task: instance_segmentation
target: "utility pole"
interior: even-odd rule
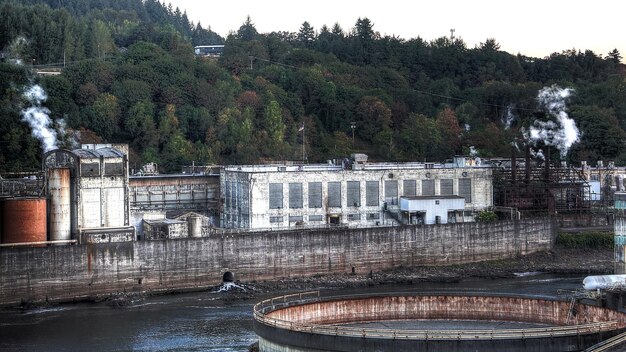
[[[450,37],[451,42],[454,42],[455,37],[454,36],[455,29],[450,29],[451,36]]]
[[[355,134],[356,122],[351,122],[351,124],[350,126],[352,130],[352,148],[354,151]]]
[[[304,121],[303,121],[301,126],[298,131],[302,132],[302,159],[303,163],[304,163],[306,159],[305,148],[305,125]]]

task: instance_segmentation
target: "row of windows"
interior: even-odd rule
[[[346,181],[346,200],[348,206],[361,207],[361,181]],[[288,207],[292,209],[298,209],[303,208],[303,183],[288,183],[289,192]],[[322,208],[322,182],[308,182],[308,208]],[[283,183],[269,183],[269,209],[283,209]],[[327,202],[327,207],[341,207],[342,193],[341,182],[327,182],[328,197]],[[365,181],[365,206],[378,206],[380,190],[378,181]],[[398,205],[398,180],[386,180],[384,184],[384,192],[385,202],[390,205]],[[471,203],[471,179],[459,179],[459,195],[464,197],[467,203]],[[417,189],[417,180],[403,180],[403,196],[415,196]],[[440,195],[453,195],[453,179],[441,179],[440,184]],[[435,196],[434,180],[422,180],[422,196]]]
[[[324,219],[323,215],[308,215],[308,222],[322,222]],[[362,214],[358,213],[348,214],[347,216],[348,220],[353,221],[358,221],[362,219]],[[299,222],[304,221],[305,216],[297,215],[299,216],[291,215],[288,216],[289,222]],[[366,213],[366,220],[376,220],[380,219],[380,213]],[[270,223],[282,223],[285,217],[282,216],[270,216]]]

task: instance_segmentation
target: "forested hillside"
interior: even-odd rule
[[[23,110],[33,103],[24,96],[25,89],[39,83],[48,95],[41,108],[48,108],[52,127],[58,129],[62,147],[69,147],[76,137],[83,143],[106,142],[131,144],[131,167],[136,168],[147,162],[156,162],[162,171],[178,171],[181,165],[251,163],[275,160],[302,160],[302,143],[309,163],[365,151],[373,159],[395,161],[418,160],[443,160],[475,148],[481,156],[510,156],[512,142],[524,143],[524,133],[536,122],[555,118],[538,106],[537,96],[542,88],[556,86],[573,90],[566,109],[580,131],[579,140],[563,158],[572,161],[615,160],[618,165],[626,164],[626,82],[620,52],[600,53],[570,49],[540,59],[501,52],[496,39],[488,38],[478,46],[470,49],[462,39],[441,38],[431,41],[381,36],[368,18],[355,19],[354,28],[327,27],[313,28],[305,21],[297,33],[282,32],[258,33],[251,18],[243,19],[240,27],[225,39],[210,30],[209,24],[191,23],[185,12],[154,0],[37,0],[20,1],[0,0],[0,45],[2,55],[0,81],[0,172],[38,169],[41,158],[41,143],[31,135],[31,128],[23,119]],[[225,44],[224,53],[218,60],[195,57],[193,45]],[[52,66],[63,68],[61,75],[38,77],[32,71]]]

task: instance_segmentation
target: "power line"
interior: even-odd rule
[[[410,91],[421,94],[461,102],[469,102],[473,104],[492,107],[505,109],[509,109],[509,108],[521,111],[535,112],[538,109],[531,109],[518,107],[514,107],[488,103],[482,102],[476,102],[461,98],[440,94],[417,89],[409,88]],[[278,62],[267,59],[256,57],[251,55],[250,58],[258,59],[258,60],[298,70],[303,68]]]

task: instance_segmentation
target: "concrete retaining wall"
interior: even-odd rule
[[[506,258],[551,248],[556,234],[556,224],[548,219],[499,222],[492,224],[469,223],[425,226],[382,227],[363,229],[328,229],[279,232],[262,232],[213,235],[207,238],[190,238],[170,240],[94,244],[37,248],[0,248],[0,305],[16,304],[22,301],[66,301],[119,292],[162,291],[202,287],[220,283],[224,271],[233,271],[237,279],[242,281],[265,280],[308,275],[351,272],[353,266],[358,274],[400,266],[447,264]]]

